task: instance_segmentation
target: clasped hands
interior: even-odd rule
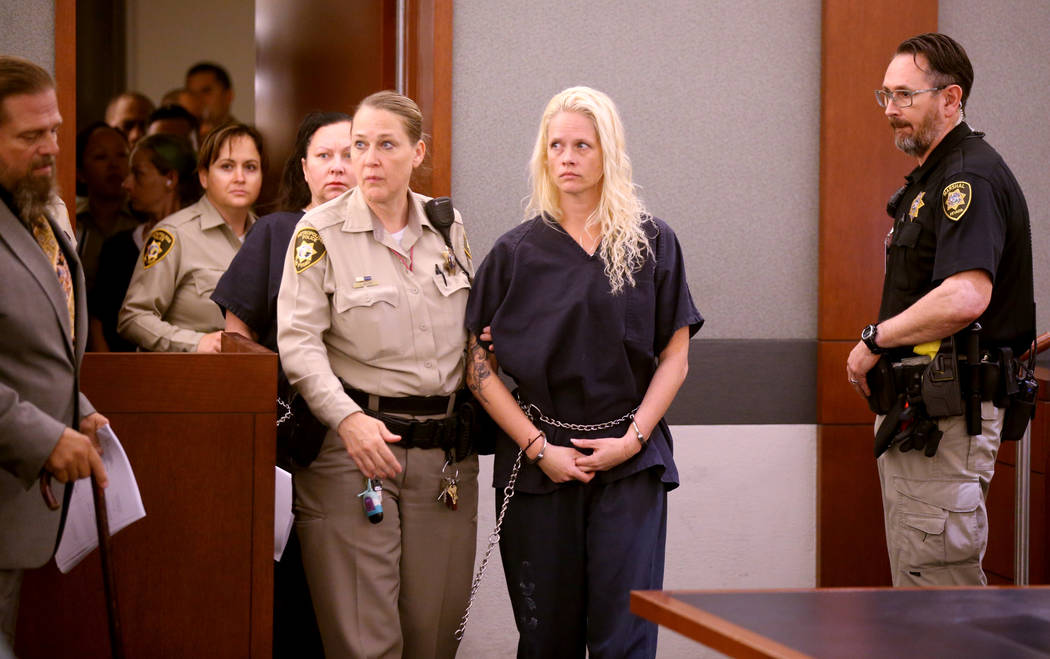
[[[576,480],[586,483],[590,482],[596,472],[610,470],[634,456],[642,449],[633,430],[621,437],[613,437],[586,439],[571,438],[573,447],[558,446],[553,444],[548,444],[538,465],[551,480],[558,483]],[[577,449],[589,449],[593,451],[588,455]]]

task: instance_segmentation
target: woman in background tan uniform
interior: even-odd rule
[[[246,124],[226,124],[209,134],[202,145],[198,160],[198,175],[205,194],[198,202],[162,220],[156,227],[145,244],[131,281],[118,322],[118,333],[145,350],[173,352],[218,352],[224,322],[223,313],[210,297],[219,279],[240,247],[255,218],[251,209],[259,194],[263,172],[262,139],[255,129]]]

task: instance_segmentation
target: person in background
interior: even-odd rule
[[[306,212],[350,190],[355,184],[350,162],[351,144],[351,116],[338,112],[315,112],[307,115],[300,123],[293,151],[283,168],[279,201],[280,211],[260,217],[212,294],[212,298],[226,313],[225,331],[239,333],[277,352],[277,300],[287,252],[296,224]],[[274,598],[274,656],[324,656],[303,567],[298,535],[293,531],[281,560],[275,565]],[[278,442],[278,465],[290,470],[292,466],[288,450]],[[282,369],[279,373],[278,396],[287,400],[288,384]]]
[[[658,628],[629,612],[629,590],[662,588],[668,491],[679,485],[669,430],[663,417],[687,374],[689,338],[703,325],[688,288],[681,248],[671,227],[648,213],[636,193],[619,113],[609,96],[588,87],[571,87],[552,97],[543,113],[530,166],[532,192],[524,222],[499,238],[479,269],[466,311],[466,326],[471,334],[467,384],[505,433],[497,440],[494,467],[498,511],[504,502],[503,491],[515,472],[516,485],[502,525],[500,549],[519,636],[518,657],[655,657]],[[489,326],[496,353],[486,350],[477,338]],[[514,395],[497,375],[500,367],[518,386]]]
[[[203,142],[198,158],[198,178],[205,192],[198,202],[162,220],[154,229],[144,246],[118,317],[118,333],[144,350],[176,352],[218,352],[224,320],[221,310],[209,298],[218,281],[240,247],[254,220],[252,208],[260,192],[264,164],[262,138],[255,129],[244,124],[231,123],[213,131]]]
[[[123,132],[132,147],[145,134],[147,117],[154,109],[154,105],[149,98],[139,92],[124,92],[110,100],[105,113],[105,120],[107,124]]]
[[[177,105],[183,107],[192,114],[196,118],[199,112],[195,98],[184,86],[170,90],[164,94],[160,103],[161,106],[168,105]]]
[[[103,243],[117,233],[133,228],[138,222],[128,210],[126,193],[123,187],[123,183],[128,174],[128,142],[120,131],[103,122],[95,122],[78,133],[76,140],[77,154],[77,176],[78,192],[82,192],[86,199],[86,208],[77,214],[75,233],[77,249],[84,270],[89,300],[95,285],[95,280]]]
[[[220,280],[211,298],[225,311],[226,331],[239,333],[275,351],[277,347],[276,309],[285,258],[296,224],[306,212],[346,192],[356,185],[350,165],[350,116],[344,113],[332,112],[315,112],[307,115],[300,124],[294,148],[282,171],[279,211],[260,218],[238,254]]]
[[[142,220],[137,226],[114,235],[103,244],[100,254],[96,288],[89,294],[89,311],[91,318],[91,341],[89,351],[135,351],[136,345],[120,336],[117,330],[118,315],[128,288],[134,269],[147,237],[160,220],[197,201],[202,193],[196,170],[196,154],[186,139],[173,135],[159,134],[147,136],[138,142],[132,152],[130,173],[123,182],[131,207]]]
[[[199,145],[198,136],[199,126],[196,117],[181,105],[162,105],[150,114],[147,123],[147,135],[163,134],[176,135],[184,138],[190,143],[195,153]]]
[[[227,122],[237,122],[229,112],[234,96],[231,79],[225,68],[213,62],[201,62],[193,66],[187,71],[185,89],[193,97],[192,106],[186,108],[195,113],[199,122],[201,139],[213,129]]]
[[[448,244],[423,211],[427,198],[410,191],[409,181],[425,154],[421,111],[412,100],[388,90],[364,98],[353,116],[351,161],[358,187],[308,212],[299,222],[287,255],[278,300],[278,342],[282,364],[290,381],[328,431],[311,466],[294,470],[296,527],[326,653],[330,657],[453,657],[459,644],[453,635],[468,600],[476,539],[478,456],[456,452],[457,405],[467,394],[462,391],[466,334],[462,323],[471,268],[462,221],[454,210]],[[381,482],[383,520],[372,524],[358,495],[372,490]]]

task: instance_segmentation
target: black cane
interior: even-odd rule
[[[111,656],[115,659],[124,659],[125,655],[122,639],[113,567],[110,554],[111,546],[107,511],[104,491],[99,485],[94,475],[91,475],[91,483],[95,512],[103,579],[104,593],[106,601],[111,649]]]

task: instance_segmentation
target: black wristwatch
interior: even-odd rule
[[[878,330],[877,324],[870,324],[861,331],[861,339],[863,342],[873,354],[883,354],[889,351],[887,348],[880,347],[876,342]]]

